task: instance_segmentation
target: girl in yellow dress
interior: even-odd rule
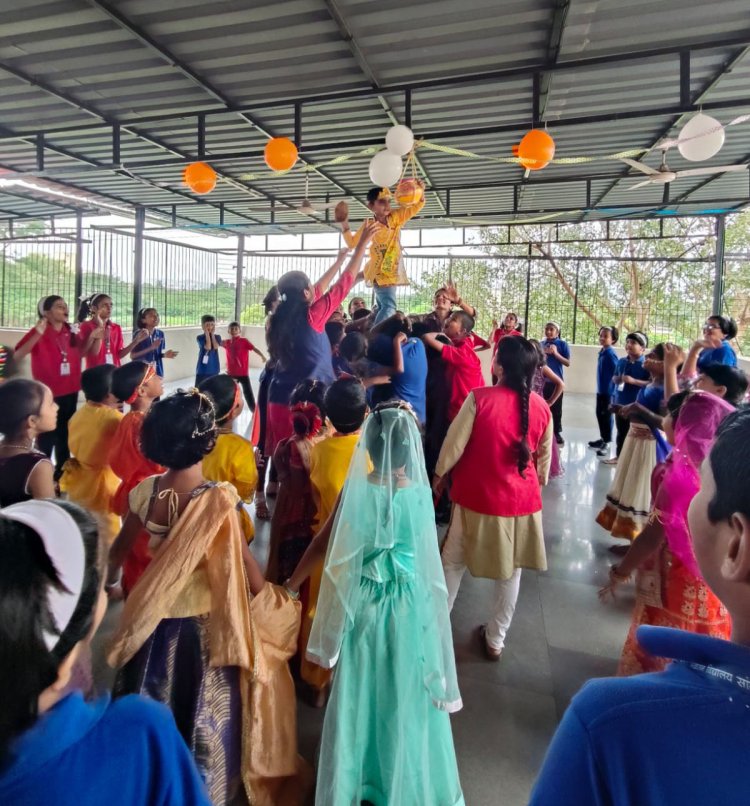
[[[72,457],[65,463],[60,483],[61,491],[65,492],[70,500],[87,509],[98,518],[101,528],[109,541],[113,541],[120,528],[120,517],[111,512],[111,501],[120,481],[111,468],[109,462],[109,456],[115,433],[123,416],[116,408],[117,402],[111,391],[112,376],[116,368],[109,364],[103,364],[84,371],[80,380],[87,403],[75,413],[69,423],[68,443]]]
[[[325,396],[326,415],[335,433],[312,446],[310,460],[310,477],[313,487],[313,492],[318,508],[318,524],[322,526],[334,510],[338,496],[343,488],[366,414],[367,408],[365,388],[359,380],[354,378],[342,378],[332,383]],[[332,674],[331,670],[322,668],[305,657],[305,651],[315,615],[323,568],[322,559],[310,575],[309,599],[303,614],[301,633],[301,678],[309,687],[311,704],[321,708],[325,703]]]
[[[216,443],[211,452],[203,458],[203,473],[206,480],[232,483],[243,504],[250,503],[255,493],[258,480],[258,475],[252,443],[232,430],[233,423],[241,413],[244,406],[241,387],[233,378],[227,375],[217,375],[203,381],[199,390],[208,395],[215,407],[218,432]],[[248,543],[252,541],[254,534],[253,522],[244,506],[240,510],[242,528]]]

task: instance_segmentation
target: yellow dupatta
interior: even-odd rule
[[[251,598],[246,579],[242,554],[243,536],[236,510],[237,496],[229,485],[218,485],[207,488],[187,505],[125,603],[121,619],[106,656],[109,664],[118,668],[129,661],[169,614],[194,573],[205,574],[210,596],[209,654],[211,666],[239,666],[242,703],[242,775],[249,802],[263,806],[303,804],[313,781],[311,771],[297,753],[296,708],[294,685],[286,662],[296,651],[301,606],[282,589],[267,583],[258,595]]]

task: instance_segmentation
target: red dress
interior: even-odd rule
[[[165,468],[147,459],[140,450],[140,436],[144,415],[140,412],[131,411],[121,420],[115,433],[110,452],[110,466],[121,482],[112,500],[112,511],[122,517],[127,515],[129,508],[128,498],[132,489],[147,478],[165,472]],[[149,535],[144,528],[139,534],[133,548],[123,564],[123,588],[126,593],[131,590],[151,560],[148,549]]]

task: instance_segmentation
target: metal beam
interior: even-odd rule
[[[178,71],[204,92],[224,106],[224,112],[233,111],[234,104],[230,98],[205,77],[201,75],[183,60],[178,57],[143,29],[135,24],[112,3],[101,0],[88,0],[89,4],[107,16],[119,26],[134,36],[145,46]],[[237,112],[241,117],[254,128],[269,138],[277,135],[267,128],[247,112]],[[350,190],[336,181],[325,172],[315,170],[318,174],[346,194],[354,196]],[[300,156],[300,160],[304,163],[304,159]]]
[[[692,104],[686,108],[680,106],[643,108],[607,113],[601,113],[565,118],[554,122],[555,129],[649,118],[669,116],[679,116],[696,112],[700,108],[706,112],[740,108],[750,106],[750,97],[710,103]],[[422,133],[421,138],[427,141],[434,141],[492,136],[499,134],[517,133],[519,128],[528,125],[528,119],[520,119],[514,122],[480,127],[439,130]],[[177,156],[170,158],[135,160],[125,163],[124,167],[135,171],[155,167],[181,166],[197,157],[160,143],[146,134],[138,133],[141,139],[153,143]],[[311,154],[320,152],[341,151],[375,146],[383,143],[382,136],[304,145],[306,153]],[[210,160],[213,165],[229,162],[262,158],[263,150],[249,150],[211,153]],[[94,162],[78,155],[74,157],[103,171],[113,170],[113,166]],[[251,184],[241,185],[236,179],[229,183],[244,191],[254,189]],[[276,197],[277,202],[292,210],[295,205]],[[256,200],[261,195],[270,199],[271,195],[264,191],[257,190]],[[62,153],[62,149],[51,147],[48,142],[45,148]],[[19,135],[13,135],[10,139],[24,139]],[[162,191],[166,188],[158,186]],[[176,192],[173,188],[168,192]]]
[[[108,127],[119,125],[122,130],[162,150],[176,155],[181,163],[194,160],[193,156],[170,146],[166,142],[145,133],[131,126],[123,126],[119,120],[103,113],[91,105],[80,102],[68,93],[28,76],[21,71],[4,63],[0,63],[0,70],[39,89],[49,95],[72,106],[90,116],[98,119]],[[255,198],[262,197],[272,200],[272,195],[241,182],[230,175],[217,171],[222,176],[233,186]],[[105,168],[109,167],[65,149],[54,147],[45,142],[46,149],[98,168]],[[166,189],[145,178],[129,173],[132,178],[159,188],[159,190],[186,196],[191,195],[173,188]],[[283,200],[278,201],[292,209],[294,204]],[[17,135],[12,139],[20,139],[28,142],[32,138],[24,138]],[[133,202],[125,202],[132,206]]]
[[[242,113],[292,106],[296,103],[322,103],[383,94],[413,92],[465,84],[478,84],[513,78],[531,77],[535,72],[551,73],[644,60],[678,54],[684,51],[698,52],[750,46],[750,29],[716,40],[705,40],[597,56],[562,60],[551,66],[543,61],[527,65],[469,74],[417,81],[383,85],[376,89],[368,86],[354,89],[279,98],[273,101],[265,100],[250,104],[235,104],[212,107],[201,106],[179,112],[141,116],[124,117],[119,120],[123,126],[140,125],[168,120],[184,119],[187,114],[203,113],[208,116],[225,114],[229,112]],[[83,125],[72,123],[50,129],[46,133],[51,134],[98,128],[96,124]],[[28,84],[35,85],[35,81],[26,79]]]
[[[323,0],[326,8],[331,18],[337,26],[341,34],[360,70],[372,88],[376,90],[380,87],[380,83],[375,73],[369,64],[365,55],[348,25],[335,0]],[[391,124],[396,126],[401,122],[396,115],[392,107],[382,93],[378,93],[376,97]],[[411,90],[407,89],[405,93],[405,107],[407,126],[412,127]],[[430,184],[432,184],[430,177],[422,162],[415,156],[415,163]],[[446,208],[439,194],[435,194],[435,198],[442,210],[446,213]],[[294,108],[300,108],[299,104]]]

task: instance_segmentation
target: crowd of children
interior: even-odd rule
[[[73,762],[58,734],[68,719],[71,745],[80,749],[76,775],[89,774],[118,802],[305,804],[314,790],[317,804],[463,804],[449,715],[461,708],[449,616],[465,572],[495,581],[486,619],[475,632],[484,658],[500,660],[519,594],[522,568],[546,570],[541,488],[562,473],[562,404],[571,351],[557,323],[548,321],[541,341],[524,338],[517,314],[508,313],[486,342],[474,333],[477,312],[450,282],[435,293],[433,312],[410,316],[395,309],[394,287],[404,279],[397,233],[409,216],[393,213],[381,190],[368,200],[375,217],[351,237],[346,216],[340,219],[354,252],[345,267],[347,249],[315,285],[302,271],[285,273],[266,299],[268,359],[232,321],[223,340],[211,314],[201,320],[194,388],[164,396],[164,358],[173,358],[153,307],[139,311],[132,341],[126,346],[107,294],[85,299],[78,328],[69,325],[66,301],[54,295],[39,302],[39,322],[11,352],[0,348],[0,528],[16,573],[0,567],[0,697],[0,801],[44,790],[31,757],[41,746],[61,771]],[[688,353],[632,330],[618,358],[619,327],[601,327],[595,415],[600,437],[588,444],[617,469],[597,523],[628,541],[601,597],[636,574],[637,602],[619,671],[624,675],[665,666],[653,656],[660,639],[643,625],[667,625],[714,640],[730,636],[731,616],[747,622],[747,570],[748,517],[741,491],[746,460],[738,455],[730,475],[720,466],[718,450],[732,451],[748,429],[746,413],[734,413],[748,389],[728,342],[736,332],[733,321],[713,315]],[[534,791],[535,803],[568,802],[550,788],[581,792],[605,786],[586,772],[598,752],[580,726],[605,733],[596,710],[610,711],[603,692],[588,687],[571,705]],[[67,688],[103,611],[102,589],[126,602],[106,657],[116,671],[114,699],[88,703]],[[296,692],[326,711],[315,782],[311,768],[297,753]],[[112,736],[129,739],[125,756],[165,758],[125,784],[117,768],[107,777],[96,761]],[[249,547],[254,535],[253,517],[271,520],[268,564],[262,570]],[[374,284],[377,308],[370,312],[361,296],[342,309],[370,247],[365,278]],[[251,352],[265,363],[256,401],[248,376]],[[10,378],[13,362],[29,353],[35,380]],[[245,405],[255,417],[252,442],[234,431]],[[718,523],[725,542],[713,549],[704,535]],[[623,685],[610,693],[624,702],[638,693]],[[491,347],[491,383],[479,353]],[[449,522],[442,549],[435,523]],[[9,630],[7,618],[23,610],[17,630]],[[608,460],[615,419],[616,456]],[[614,721],[610,732],[628,748]]]

